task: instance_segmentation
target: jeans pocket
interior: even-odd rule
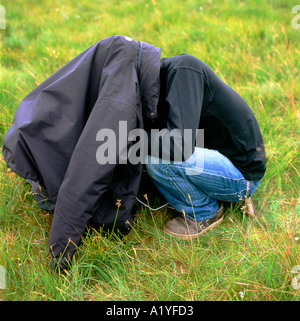
[[[215,193],[212,195],[210,195],[214,198],[220,201],[231,202],[238,202],[242,200],[243,198],[241,194],[239,193],[231,193],[227,194]]]

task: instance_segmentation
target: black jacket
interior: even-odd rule
[[[110,228],[114,225],[123,235],[128,233],[133,220],[131,213],[140,182],[143,164],[121,164],[117,155],[116,164],[99,165],[96,156],[97,150],[102,143],[96,140],[97,132],[103,128],[108,128],[115,132],[118,143],[119,121],[127,121],[128,132],[135,128],[143,128],[143,118],[151,120],[155,117],[159,92],[160,49],[146,43],[138,42],[124,36],[113,36],[102,40],[80,54],[56,72],[31,92],[21,103],[16,112],[13,123],[4,140],[3,153],[7,165],[16,173],[25,178],[39,183],[55,207],[49,240],[49,247],[55,265],[61,255],[64,263],[72,257],[88,223],[103,225]]]
[[[208,66],[195,57],[188,55],[181,55],[162,59],[160,78],[161,84],[157,123],[155,127],[168,129],[157,133],[158,139],[152,134],[148,141],[151,154],[162,158],[174,159],[174,150],[176,146],[176,141],[169,133],[174,129],[181,130],[182,138],[184,129],[193,129],[193,140],[191,146],[195,147],[196,139],[196,129],[204,129],[204,146],[198,146],[217,150],[231,160],[247,180],[251,181],[260,180],[265,173],[266,165],[264,143],[258,123],[253,113],[247,103],[231,88],[218,78]],[[190,142],[182,140],[182,145],[177,149],[183,152],[181,159],[189,158],[189,152],[185,154],[185,146],[190,146]],[[171,151],[169,152],[162,148],[164,141],[171,141]],[[191,154],[194,149],[189,149]],[[155,146],[154,150],[150,148]]]

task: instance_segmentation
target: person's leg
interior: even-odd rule
[[[203,220],[210,218],[214,216],[219,207],[217,200],[209,196],[194,185],[191,181],[187,179],[186,170],[188,165],[185,162],[180,164],[172,162],[164,163],[164,161],[153,157],[149,157],[148,162],[149,162],[146,166],[147,172],[153,181],[155,185],[171,206],[180,213],[184,213],[192,217],[196,216],[197,221],[200,213],[202,221]]]
[[[194,218],[199,222],[209,219],[215,216],[219,207],[218,201],[237,202],[244,200],[252,195],[257,187],[259,182],[250,182],[245,179],[240,172],[231,162],[228,158],[218,152],[218,151],[200,148],[195,148],[195,152],[189,160],[185,162],[172,162],[164,163],[161,159],[158,164],[153,164],[153,158],[149,157],[146,167],[149,175],[152,179],[159,190],[164,196],[170,205],[180,212],[184,211],[189,217]],[[202,157],[204,155],[204,163],[199,165],[196,160]]]

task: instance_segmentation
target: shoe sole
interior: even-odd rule
[[[188,240],[193,239],[199,237],[216,226],[222,222],[223,218],[223,215],[219,220],[213,223],[205,229],[198,233],[190,235],[191,234],[178,234],[173,232],[169,230],[164,226],[164,232],[168,233],[168,234],[172,235],[172,236],[182,240]]]

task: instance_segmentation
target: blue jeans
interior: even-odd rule
[[[199,221],[206,220],[215,216],[219,206],[218,201],[234,202],[238,202],[251,196],[257,187],[260,181],[247,181],[236,167],[232,163],[229,159],[215,150],[200,148],[196,147],[194,153],[187,161],[183,162],[165,161],[148,155],[147,172],[158,189],[166,199],[170,205],[180,212],[184,211],[189,216]],[[204,162],[199,162],[200,158]]]

